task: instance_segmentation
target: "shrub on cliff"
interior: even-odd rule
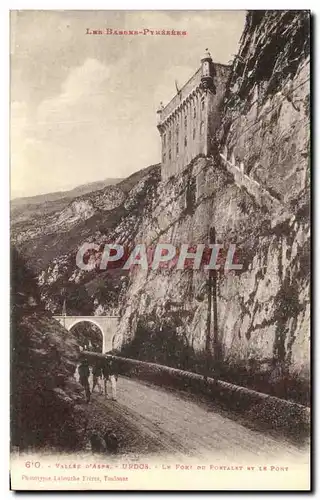
[[[80,387],[73,378],[78,354],[77,344],[58,323],[47,315],[41,303],[37,285],[35,278],[15,249],[13,248],[11,266],[11,438],[11,445],[21,450],[45,447],[71,451],[81,444],[81,429],[84,417],[81,408],[78,404],[84,400]]]
[[[137,328],[135,336],[131,341],[122,347],[120,355],[124,356],[183,369],[188,369],[189,359],[192,355],[193,351],[181,329],[181,323],[179,320],[179,315],[162,320],[161,325],[153,314],[150,317],[140,318]]]

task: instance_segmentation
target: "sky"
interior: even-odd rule
[[[122,178],[149,165],[160,162],[160,141],[156,111],[161,100],[165,105],[175,94],[175,79],[180,87],[199,69],[201,56],[208,47],[214,62],[228,64],[237,52],[245,20],[245,11],[52,11],[12,11],[11,16],[11,194],[12,198],[66,190],[79,185],[108,178]],[[178,30],[187,32],[186,36],[126,35],[89,35],[86,31],[105,28],[129,30]]]

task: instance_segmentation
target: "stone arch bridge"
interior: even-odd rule
[[[100,329],[102,336],[103,341],[102,344],[102,353],[105,353],[113,349],[114,345],[114,340],[119,319],[119,316],[72,316],[63,315],[59,316],[53,316],[57,321],[69,331],[77,324],[83,322],[88,322],[95,325]]]

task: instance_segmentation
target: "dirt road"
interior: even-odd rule
[[[220,409],[214,403],[209,403],[189,394],[173,391],[131,379],[119,377],[116,402],[106,398],[95,390],[88,408],[92,417],[88,430],[112,430],[120,437],[120,454],[139,456],[159,454],[180,457],[198,457],[203,459],[208,457],[231,462],[249,460],[262,461],[268,458],[268,462],[279,459],[283,462],[306,461],[307,447],[302,450],[283,438],[248,428],[233,417]]]

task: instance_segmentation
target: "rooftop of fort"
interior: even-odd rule
[[[160,105],[157,111],[158,115],[158,125],[161,125],[172,113],[180,105],[189,97],[191,93],[195,91],[199,87],[201,90],[202,86],[201,78],[202,76],[201,65],[197,70],[182,87],[172,98],[165,106],[160,101]],[[218,74],[220,68],[222,69],[231,70],[231,65],[224,64],[211,61],[213,65]],[[212,58],[208,52],[206,56]]]

